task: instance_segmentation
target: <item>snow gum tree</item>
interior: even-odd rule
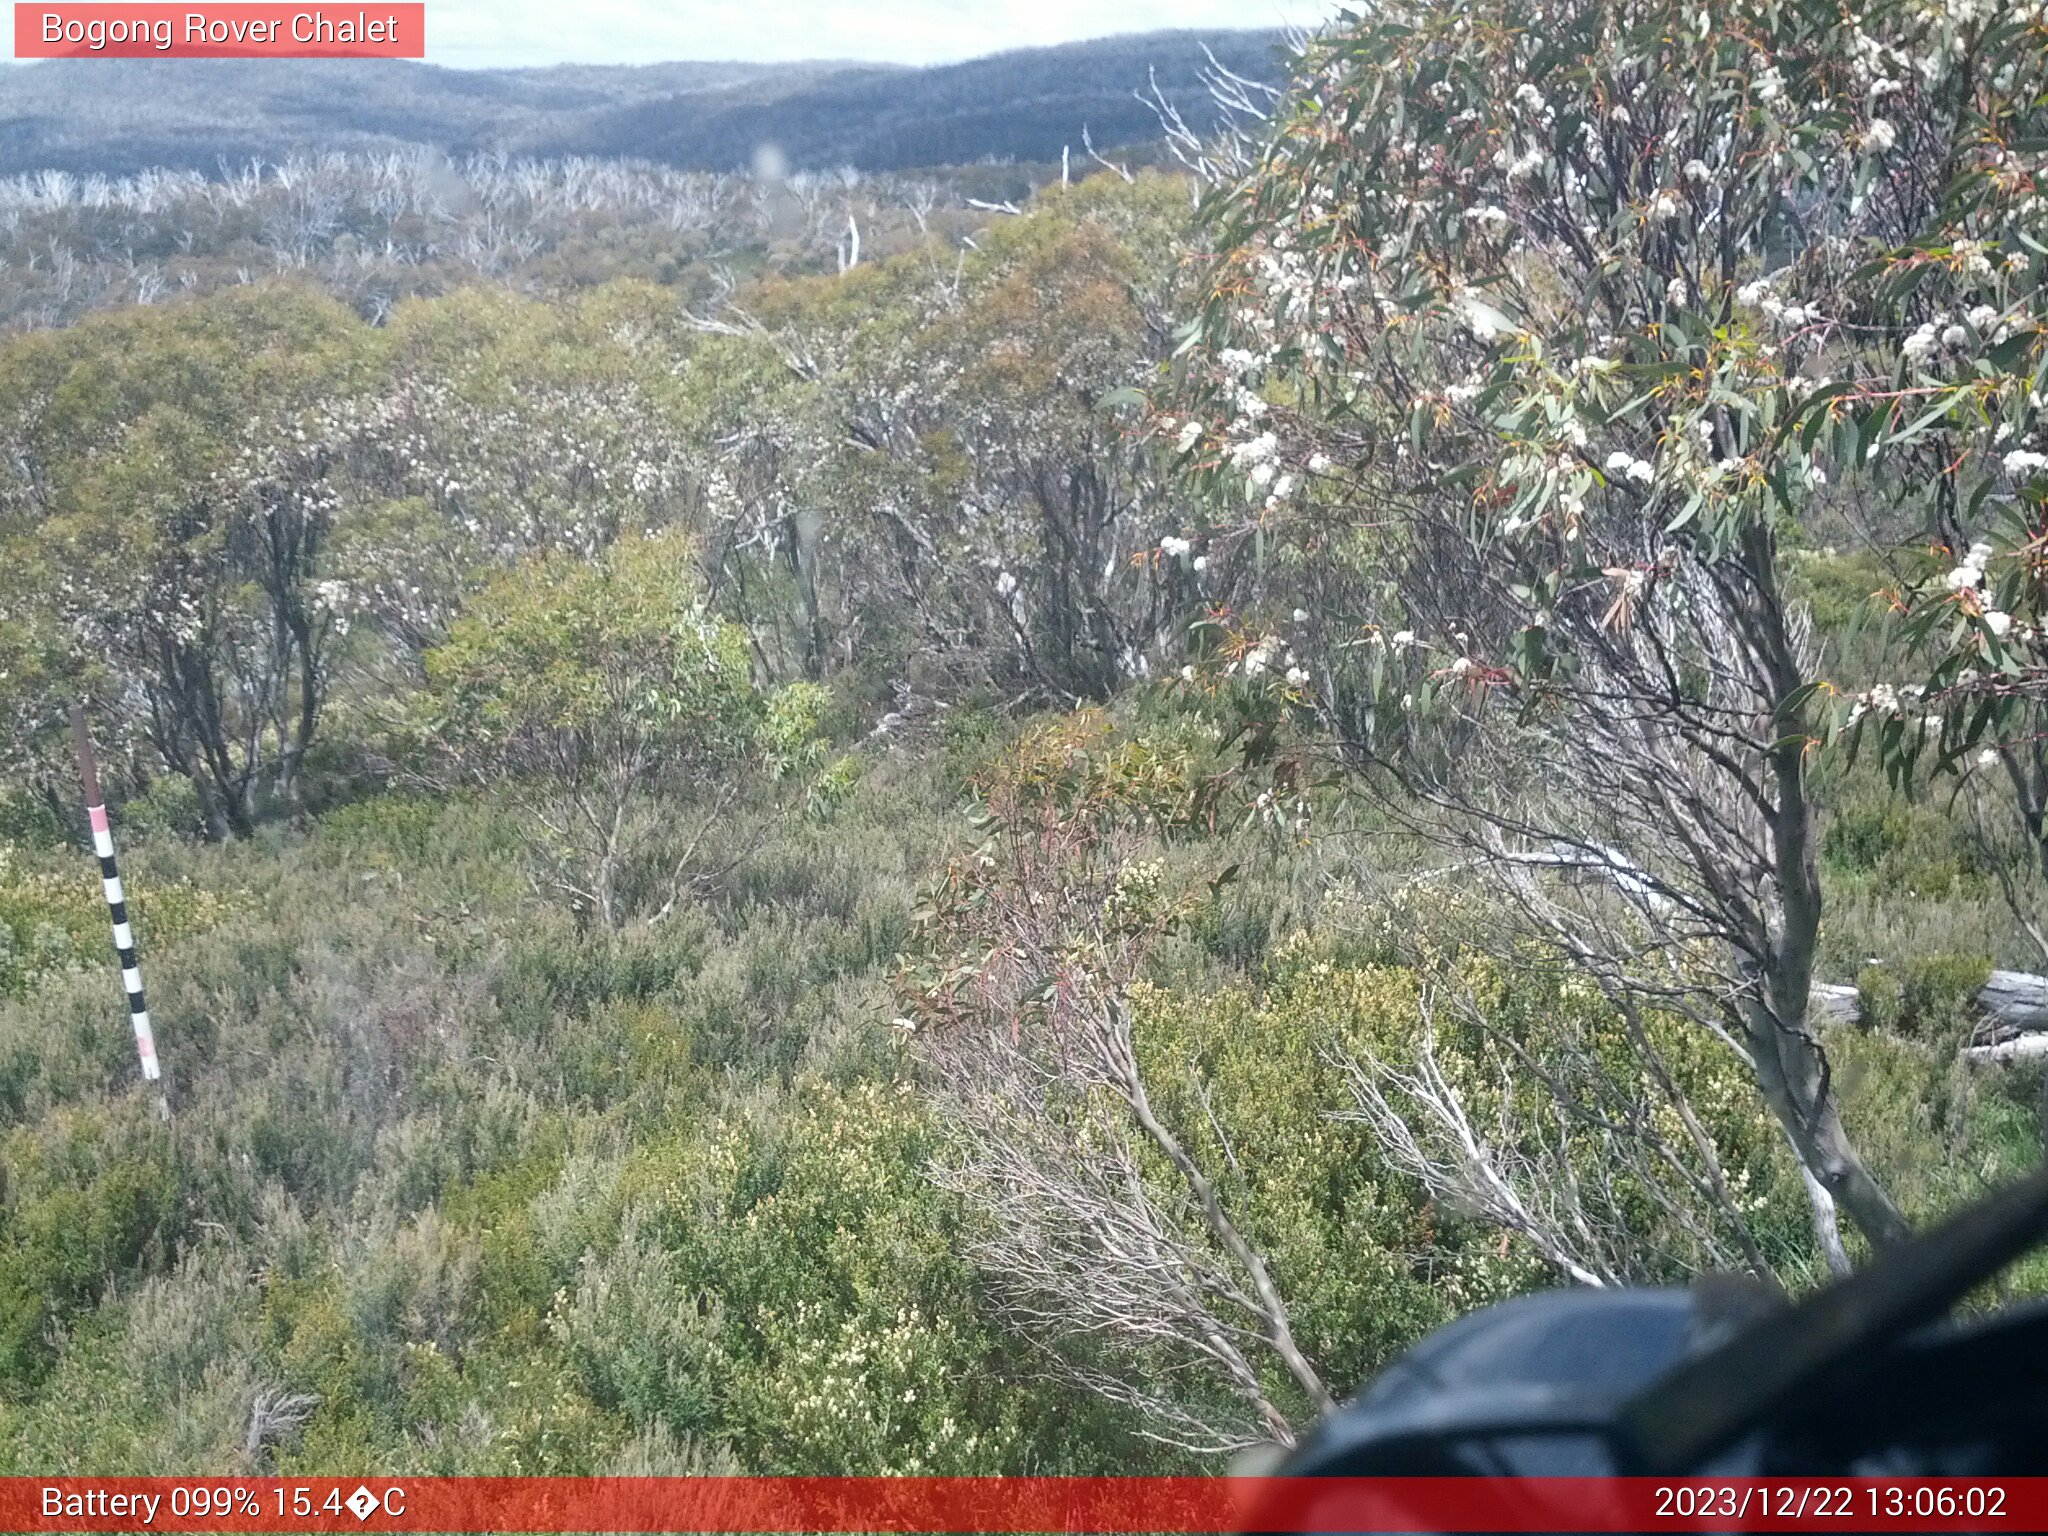
[[[369,394],[377,344],[335,303],[282,287],[259,298],[239,295],[212,306],[139,310],[12,343],[0,376],[0,431],[9,467],[0,482],[0,586],[10,612],[38,617],[44,672],[59,684],[28,701],[27,733],[48,732],[61,716],[62,694],[86,676],[115,741],[141,741],[167,770],[190,781],[212,836],[246,836],[266,807],[297,807],[305,758],[315,741],[345,620],[326,599],[332,533],[350,463],[378,422]]]
[[[2048,40],[2039,3],[1667,3],[1663,0],[1392,0],[1345,19],[1307,47],[1263,153],[1215,190],[1221,243],[1158,436],[1207,494],[1185,544],[1211,554],[1255,543],[1296,586],[1288,689],[1420,823],[1469,854],[1513,912],[1622,1002],[1688,1016],[1745,1058],[1807,1176],[1819,1241],[1837,1268],[1847,1263],[1836,1210],[1879,1245],[1907,1230],[1844,1128],[1809,998],[1822,913],[1811,759],[1839,724],[1786,561],[1823,511],[1899,531],[1901,497],[1926,534],[1956,540],[1964,519],[2006,514],[2010,530],[1950,592],[1957,646],[2001,667],[2013,644],[2035,645],[2040,500],[2042,116]],[[1253,615],[1240,654],[1269,658],[1278,642]],[[1946,441],[1966,419],[1984,446],[1958,463]]]

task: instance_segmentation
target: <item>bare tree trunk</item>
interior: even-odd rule
[[[1852,1273],[1852,1266],[1841,1236],[1835,1203],[1827,1188],[1815,1176],[1795,1146],[1794,1154],[1812,1210],[1815,1229],[1830,1273],[1839,1278]]]
[[[1776,559],[1769,530],[1756,523],[1744,538],[1751,598],[1748,628],[1773,693],[1772,721],[1777,737],[1767,756],[1773,799],[1768,811],[1777,900],[1766,904],[1768,970],[1753,977],[1753,996],[1744,1011],[1758,1081],[1805,1167],[1877,1247],[1906,1240],[1911,1230],[1894,1202],[1870,1175],[1842,1125],[1827,1057],[1810,1026],[1809,1011],[1823,907],[1806,762],[1811,723],[1803,699],[1809,677],[1785,622],[1785,606],[1775,582]],[[1816,1234],[1826,1249],[1831,1214],[1816,1207]]]
[[[1293,1444],[1299,1414],[1327,1414],[1334,1399],[1292,1331],[1288,1304],[1266,1258],[1201,1160],[1158,1112],[1141,1066],[1126,998],[1158,929],[1124,926],[1113,897],[1131,848],[1096,843],[1093,830],[998,800],[1001,827],[973,887],[955,888],[938,915],[948,948],[958,940],[982,960],[914,1001],[931,1026],[916,1035],[952,1146],[934,1176],[986,1215],[977,1250],[1010,1322],[1076,1384],[1135,1410],[1146,1436],[1207,1454],[1265,1441]]]
[[[1122,1002],[1110,1003],[1117,1017],[1118,1067],[1123,1073],[1123,1090],[1137,1123],[1179,1173],[1196,1198],[1210,1233],[1251,1278],[1259,1304],[1265,1339],[1321,1415],[1334,1410],[1334,1399],[1294,1340],[1286,1307],[1262,1257],[1246,1240],[1226,1210],[1213,1184],[1175,1135],[1156,1117],[1137,1065],[1127,1013]]]

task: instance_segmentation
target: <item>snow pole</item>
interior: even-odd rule
[[[113,940],[129,1009],[142,1075],[146,1082],[159,1083],[161,1073],[139,968],[133,931],[130,923],[91,740],[82,707],[74,703],[70,712],[73,734],[94,849],[100,864],[104,894],[111,920]],[[168,1099],[160,1093],[158,1110],[168,1116]]]

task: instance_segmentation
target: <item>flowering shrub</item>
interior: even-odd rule
[[[813,1080],[797,1084],[787,1110],[766,1126],[727,1116],[704,1137],[645,1150],[626,1179],[639,1237],[592,1273],[576,1305],[581,1313],[603,1304],[610,1314],[577,1327],[578,1347],[597,1356],[669,1355],[641,1369],[666,1383],[634,1407],[655,1409],[680,1430],[719,1426],[755,1449],[752,1470],[796,1473],[978,1475],[1015,1470],[1030,1448],[1025,1429],[1044,1408],[1034,1389],[1013,1389],[992,1403],[982,1387],[1009,1348],[983,1320],[959,1243],[960,1209],[925,1176],[935,1131],[928,1110],[907,1082],[870,1081],[839,1089]],[[649,1326],[633,1337],[611,1328],[636,1306]],[[651,1293],[639,1271],[657,1268],[664,1288]],[[591,1288],[612,1276],[612,1300]]]

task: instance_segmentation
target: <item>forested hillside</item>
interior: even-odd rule
[[[543,161],[474,157],[455,165],[423,150],[376,156],[334,154],[253,164],[218,176],[155,170],[112,182],[51,171],[0,183],[0,223],[8,255],[0,273],[0,327],[11,330],[63,324],[94,309],[159,302],[288,275],[309,279],[371,320],[383,320],[400,299],[443,294],[481,281],[540,297],[564,296],[625,275],[661,283],[686,304],[714,300],[745,276],[839,270],[854,261],[967,235],[995,208],[1026,197],[1048,170],[1004,166],[949,168],[903,176],[795,173],[781,180],[675,171],[637,162],[577,158]]]
[[[0,358],[0,1471],[1053,1473],[1215,1470],[1230,1451],[1294,1439],[1430,1328],[1543,1286],[1671,1283],[1736,1270],[1803,1291],[2042,1160],[2047,1009],[1986,1010],[1993,970],[2048,972],[2048,479],[2042,18],[1897,11],[1867,24],[1770,7],[1611,7],[1408,0],[1310,43],[1282,97],[1176,141],[1183,161],[993,197],[920,176],[761,184],[597,161],[469,167],[438,184],[426,158],[335,159],[238,183],[167,174],[10,204],[13,332]],[[72,702],[95,730],[165,1073],[163,1101],[139,1080],[69,752]],[[44,256],[56,232],[100,244],[61,295]],[[121,245],[164,276],[139,304],[112,277]],[[1979,1300],[2039,1292],[2038,1258]],[[235,250],[304,254],[239,273]]]
[[[283,72],[245,61],[57,61],[0,75],[0,174],[0,238],[0,331],[63,324],[99,306],[141,304],[294,273],[379,321],[400,301],[484,281],[551,298],[624,276],[662,283],[693,305],[728,293],[736,279],[830,270],[915,248],[956,252],[991,210],[1015,209],[1037,186],[1100,168],[1170,162],[1218,123],[1224,97],[1249,104],[1279,67],[1272,34],[1174,32],[1013,53],[930,70],[700,64],[458,72],[389,61],[304,61]]]
[[[637,157],[682,170],[728,173],[747,169],[763,145],[775,145],[795,170],[886,172],[999,160],[1056,161],[1068,145],[1079,155],[1084,130],[1106,149],[1159,139],[1159,118],[1138,96],[1157,88],[1181,100],[1201,130],[1215,122],[1202,79],[1212,60],[1261,82],[1278,78],[1277,33],[1245,31],[1185,31],[1115,37],[919,69],[826,62],[790,65],[703,63],[463,71],[399,61],[308,60],[279,71],[261,60],[58,60],[0,72],[0,176],[41,171],[120,177],[161,168],[213,173],[254,160],[427,149],[458,159],[477,153],[543,159],[570,156]]]

